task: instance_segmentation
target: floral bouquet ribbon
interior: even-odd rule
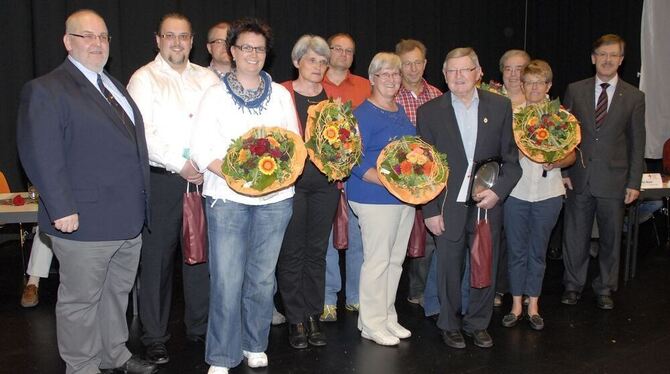
[[[288,187],[294,183],[303,170],[306,153],[303,141],[297,133],[277,127],[254,127],[231,143],[223,160],[222,172],[229,187],[241,194],[252,196],[261,196]]]
[[[576,117],[560,106],[560,101],[557,99],[552,101],[546,100],[541,103],[527,106],[519,109],[514,113],[513,130],[516,143],[521,152],[534,161],[540,163],[551,163],[562,159],[568,154],[574,150],[581,140],[581,132],[579,122]]]
[[[339,98],[325,100],[309,107],[305,133],[305,144],[309,157],[319,170],[327,176],[329,181],[342,180],[349,176],[353,167],[360,162],[362,151],[361,138],[357,122],[351,111],[351,101],[343,105]]]
[[[415,136],[405,136],[386,145],[377,159],[377,169],[380,180],[390,193],[402,201],[411,204],[423,204],[435,198],[446,186],[449,171],[446,156],[438,152],[434,147]]]

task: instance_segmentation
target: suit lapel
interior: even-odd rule
[[[97,88],[93,86],[89,80],[85,77],[83,73],[76,68],[69,60],[66,60],[66,69],[72,76],[74,80],[80,87],[85,96],[96,104],[107,116],[115,126],[128,140],[132,140],[125,127],[125,126],[117,114],[111,106],[98,90]]]
[[[463,142],[460,132],[452,103],[452,94],[449,92],[442,96],[442,100],[441,104],[445,109],[443,112],[445,113],[446,117],[444,121],[447,132],[447,138],[445,142],[455,144],[458,152],[460,152],[464,160],[467,160]]]
[[[619,80],[614,93],[609,107],[608,112],[601,126],[607,126],[611,121],[608,119],[613,118],[618,118],[622,105],[622,101],[624,98],[626,88],[624,83],[619,77]]]

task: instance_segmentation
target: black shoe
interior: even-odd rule
[[[317,346],[325,346],[327,343],[326,336],[322,329],[320,323],[319,314],[308,317],[308,341],[310,345]]]
[[[308,344],[304,323],[299,323],[297,324],[289,324],[289,342],[292,347],[296,349],[302,349],[307,348]]]
[[[126,361],[123,365],[115,369],[116,373],[117,372],[132,374],[149,374],[154,373],[158,371],[158,365],[154,364],[140,358],[136,355],[133,355],[130,359]]]
[[[156,342],[149,345],[146,349],[145,355],[147,360],[156,364],[164,364],[169,362],[169,357],[167,349],[164,343],[160,342]]]
[[[502,320],[502,325],[505,327],[510,328],[516,326],[518,322],[522,319],[522,315],[518,315],[518,316],[513,313],[508,313],[510,314],[505,315]]]
[[[483,330],[475,330],[471,332],[464,331],[465,334],[473,338],[473,341],[475,345],[481,348],[489,348],[493,346],[493,340],[485,329]]]
[[[204,335],[186,335],[186,339],[190,342],[192,343],[205,345],[206,343],[206,335],[202,334]]]
[[[530,327],[534,330],[539,331],[543,329],[544,327],[544,323],[543,318],[538,314],[537,314],[530,316],[529,314],[528,319],[528,320]]]
[[[575,291],[565,291],[562,295],[561,299],[561,303],[568,305],[576,305],[581,296],[579,292]]]
[[[441,333],[442,339],[447,346],[458,349],[462,349],[466,348],[466,344],[462,334],[459,330],[451,331],[442,330]]]
[[[598,295],[596,298],[598,308],[605,310],[612,310],[614,307],[614,302],[611,296],[609,295]]]

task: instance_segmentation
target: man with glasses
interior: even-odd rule
[[[227,46],[227,36],[230,25],[228,22],[223,21],[216,24],[208,31],[207,41],[207,49],[211,57],[209,68],[221,78],[227,73],[231,71],[231,58]]]
[[[339,97],[343,102],[352,101],[352,110],[365,101],[371,93],[371,87],[368,79],[352,74],[349,70],[353,62],[355,50],[355,43],[351,35],[344,33],[338,33],[331,36],[328,41],[331,52],[328,69],[322,82],[325,90],[334,98]],[[359,311],[359,283],[360,269],[363,261],[362,240],[357,218],[349,210],[348,239],[348,248],[346,252],[346,303],[345,308],[350,311]],[[337,301],[337,294],[341,288],[341,275],[339,267],[339,253],[333,246],[333,236],[331,231],[326,259],[325,304],[320,320],[326,322],[337,321],[336,305]]]
[[[440,309],[437,325],[441,330],[443,340],[448,347],[463,349],[466,345],[461,331],[472,337],[476,346],[486,348],[493,347],[493,341],[487,331],[492,314],[495,284],[484,288],[470,288],[467,309],[462,304],[461,284],[466,252],[472,247],[478,215],[483,219],[487,216],[490,230],[493,253],[491,278],[495,280],[495,269],[500,241],[502,218],[502,203],[509,194],[521,176],[517,150],[512,135],[512,111],[509,99],[499,95],[476,89],[475,85],[481,74],[481,70],[476,53],[470,48],[456,48],[447,54],[443,67],[443,73],[450,91],[422,105],[417,112],[417,131],[423,139],[447,155],[450,171],[447,189],[423,207],[426,226],[436,237],[437,275]],[[497,182],[493,187],[476,193],[473,197],[477,205],[466,205],[474,163],[492,158],[501,158],[503,165]]]
[[[209,69],[193,64],[189,60],[193,39],[191,23],[185,16],[177,13],[171,13],[162,17],[155,37],[159,52],[153,61],[137,70],[129,81],[128,90],[138,104],[145,121],[150,164],[152,224],[149,230],[145,230],[140,264],[139,313],[144,331],[141,339],[146,348],[146,358],[160,365],[169,361],[169,355],[165,344],[169,338],[168,327],[171,303],[174,262],[176,250],[179,246],[182,223],[183,194],[187,189],[187,182],[192,184],[191,189],[203,183],[203,177],[189,155],[189,141],[196,111],[206,89],[219,82],[217,76]],[[209,280],[207,263],[192,265],[182,263],[182,270],[185,308],[184,317],[187,338],[195,342],[203,342],[207,327]]]
[[[66,373],[97,373],[118,368],[125,373],[154,373],[157,366],[131,355],[125,344],[128,338],[126,315],[128,296],[135,280],[142,241],[142,228],[147,221],[149,177],[148,161],[142,117],[132,98],[120,83],[103,70],[109,56],[110,37],[104,20],[92,10],[79,10],[67,18],[63,40],[68,56],[64,63],[50,73],[27,83],[22,91],[17,124],[17,140],[20,157],[28,177],[40,192],[39,227],[50,239],[53,251],[59,261],[60,282],[56,306],[57,340],[59,352],[66,365]]]
[[[401,59],[402,84],[396,96],[396,102],[402,105],[410,121],[416,126],[416,112],[419,106],[441,95],[441,91],[427,82],[423,77],[427,63],[425,46],[421,41],[410,39],[405,39],[396,44],[395,52]],[[424,292],[427,282],[435,283],[435,269],[430,266],[435,244],[434,237],[426,231],[426,241],[424,257],[410,259],[408,275],[409,280],[408,301],[413,304],[420,304],[425,307],[424,300]],[[429,301],[429,307],[426,311],[426,315],[432,315],[438,312],[439,307],[434,300],[437,295]]]
[[[587,278],[591,230],[595,216],[599,231],[599,248],[598,252],[599,276],[592,281],[597,307],[607,310],[615,308],[611,293],[617,290],[621,237],[625,204],[633,203],[638,198],[644,166],[645,128],[645,98],[643,93],[618,77],[617,71],[624,58],[624,40],[617,35],[607,33],[594,42],[591,56],[596,72],[595,76],[569,85],[565,93],[564,105],[577,117],[581,124],[582,138],[577,159],[582,160],[566,170],[567,197],[564,214],[564,258],[565,269],[563,282],[565,287],[561,302],[567,305],[575,305],[579,299]]]

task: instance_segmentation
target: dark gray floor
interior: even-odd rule
[[[549,261],[541,303],[541,311],[547,327],[543,332],[533,331],[524,323],[512,329],[500,327],[500,320],[508,310],[511,299],[507,297],[503,308],[495,312],[490,329],[495,345],[492,349],[478,349],[468,340],[468,349],[454,350],[443,345],[433,321],[423,317],[421,308],[406,303],[406,279],[402,279],[397,304],[401,322],[413,332],[413,336],[396,347],[382,347],[360,338],[356,328],[356,314],[347,312],[340,306],[339,322],[325,324],[329,340],[326,347],[296,351],[288,346],[286,326],[272,327],[268,352],[270,363],[267,369],[249,369],[243,363],[231,373],[403,373],[670,373],[670,273],[670,249],[656,247],[648,226],[642,226],[638,277],[626,286],[622,286],[615,296],[616,308],[612,311],[602,311],[596,308],[591,291],[587,291],[578,305],[571,308],[560,304],[562,261]],[[21,283],[21,261],[16,242],[0,244],[0,373],[63,373],[65,368],[58,355],[53,314],[57,284],[56,273],[42,283],[40,304],[36,308],[24,309],[19,306]],[[171,361],[161,367],[160,373],[206,373],[208,367],[203,361],[204,347],[189,343],[184,337],[181,319],[183,300],[177,296],[170,325],[174,335],[168,345]],[[136,323],[132,329],[131,350],[139,351]],[[175,295],[180,295],[180,282],[175,282]]]

